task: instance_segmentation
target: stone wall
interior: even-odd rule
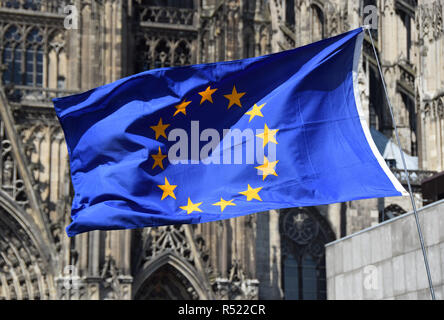
[[[329,300],[358,299],[430,299],[430,295],[426,273],[413,213],[409,212],[398,217],[330,243],[326,245],[327,294]],[[444,299],[444,200],[443,200],[419,209],[420,220],[426,244],[433,282],[437,299]]]

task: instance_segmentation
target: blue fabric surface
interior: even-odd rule
[[[319,205],[365,198],[401,195],[379,164],[366,139],[356,107],[353,85],[353,61],[356,42],[363,29],[359,29],[303,47],[270,55],[234,61],[152,70],[131,76],[77,95],[54,99],[55,109],[64,131],[70,158],[71,174],[75,193],[72,205],[72,223],[66,228],[69,236],[96,229],[117,229],[176,224],[209,222],[277,208]],[[241,164],[205,164],[198,154],[208,142],[202,141],[196,143],[192,132],[192,121],[199,121],[197,135],[206,129],[216,129],[222,138],[224,129],[254,130],[255,148],[254,163],[245,163],[252,150],[247,150],[248,137],[232,146],[230,150],[220,147],[225,157],[236,148],[243,149]],[[173,164],[166,158],[159,161],[155,168],[153,155],[167,155],[169,150],[176,142],[167,140],[160,132],[158,138],[152,127],[158,125],[161,117],[164,124],[170,124],[164,131],[167,138],[173,129],[183,128],[188,134],[188,164]],[[276,149],[275,165],[265,179],[257,167],[263,164],[272,147]],[[270,140],[264,148],[260,134],[266,126],[272,130],[279,130],[269,138],[275,138],[277,144]],[[233,93],[234,85],[237,93],[245,93],[239,98],[240,106],[226,97]],[[203,101],[201,93],[209,87],[218,89],[211,94],[211,100]],[[165,178],[174,186],[173,195],[164,195]],[[255,106],[262,106],[260,114],[253,117],[247,114]],[[187,104],[184,112],[176,112],[181,103]],[[222,211],[223,201],[230,202]],[[247,194],[260,196],[248,199]],[[240,193],[250,189],[254,190],[249,193]],[[191,213],[182,207],[193,209]]]

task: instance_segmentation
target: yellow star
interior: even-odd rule
[[[221,212],[223,212],[227,205],[228,206],[235,206],[235,204],[231,202],[235,200],[233,199],[228,201],[223,199],[222,197],[219,202],[212,204],[214,206],[220,206],[221,208]]]
[[[186,115],[186,107],[192,102],[190,101],[186,101],[186,99],[184,99],[180,104],[175,106],[176,110],[173,116],[175,116],[179,113],[184,113],[182,114]]]
[[[270,142],[274,142],[272,143],[278,144],[278,142],[276,140],[275,136],[279,129],[270,130],[266,124],[265,123],[264,132],[260,134],[255,135],[258,137],[263,139],[263,147],[264,147]]]
[[[165,178],[165,184],[163,185],[158,185],[158,186],[163,192],[161,199],[162,200],[168,196],[170,196],[175,199],[176,199],[176,197],[174,193],[174,189],[178,186],[176,185],[170,185],[166,177]]]
[[[193,212],[193,211],[197,211],[202,212],[202,211],[199,207],[202,203],[203,202],[197,203],[192,203],[192,202],[189,197],[188,200],[188,204],[185,206],[180,206],[180,208],[188,212],[186,213],[189,214]]]
[[[274,162],[269,162],[267,158],[267,157],[264,156],[264,164],[255,168],[262,171],[263,179],[264,180],[269,175],[271,175],[278,176],[278,175],[275,170],[275,167],[279,160],[278,160]]]
[[[163,159],[164,159],[168,156],[162,154],[160,146],[159,146],[158,150],[158,154],[154,154],[150,156],[154,159],[154,163],[152,168],[153,170],[156,166],[160,166],[162,170],[163,168],[164,170],[163,163]]]
[[[163,124],[162,119],[161,117],[157,125],[155,126],[153,126],[149,127],[155,131],[155,138],[156,140],[160,137],[158,136],[162,136],[167,139],[167,137],[165,133],[166,128],[170,126],[170,124]]]
[[[250,115],[249,123],[255,116],[257,116],[263,117],[263,115],[261,112],[261,110],[265,105],[265,103],[257,107],[257,104],[254,104],[253,108],[249,111],[244,114],[249,115]]]
[[[209,101],[213,104],[212,95],[217,89],[218,88],[212,89],[211,90],[211,86],[207,86],[209,87],[204,91],[197,93],[202,96],[200,103],[201,104],[206,101],[208,100]]]
[[[256,199],[260,201],[262,201],[262,200],[258,194],[258,192],[263,188],[261,187],[253,189],[248,183],[248,188],[246,191],[240,192],[239,193],[246,196],[247,197],[247,201],[251,201],[252,199]]]
[[[237,91],[235,87],[234,85],[233,87],[232,94],[224,95],[225,98],[229,99],[229,101],[228,110],[234,104],[239,105],[237,106],[242,107],[240,100],[241,97],[245,95],[245,92],[239,93]]]

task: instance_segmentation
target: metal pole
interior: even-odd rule
[[[408,189],[412,205],[415,218],[421,247],[428,279],[429,287],[432,299],[432,300],[436,300],[429,265],[422,232],[414,198],[411,187],[409,176],[407,171],[405,159],[403,151],[401,145],[396,124],[392,106],[389,98],[386,85],[377,53],[374,44],[371,32],[369,26],[362,27],[367,30],[370,37],[371,42],[378,67],[387,101],[388,103],[391,116],[395,132],[397,143],[400,150],[404,170],[407,180]]]

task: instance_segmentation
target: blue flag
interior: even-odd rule
[[[272,209],[326,204],[368,198],[405,195],[405,191],[387,167],[371,137],[361,109],[357,84],[357,72],[364,30],[360,28],[344,34],[295,49],[259,57],[233,61],[151,70],[134,75],[77,95],[54,99],[55,109],[65,134],[69,155],[74,195],[71,214],[73,222],[66,228],[68,236],[92,230],[118,229],[215,221]]]

